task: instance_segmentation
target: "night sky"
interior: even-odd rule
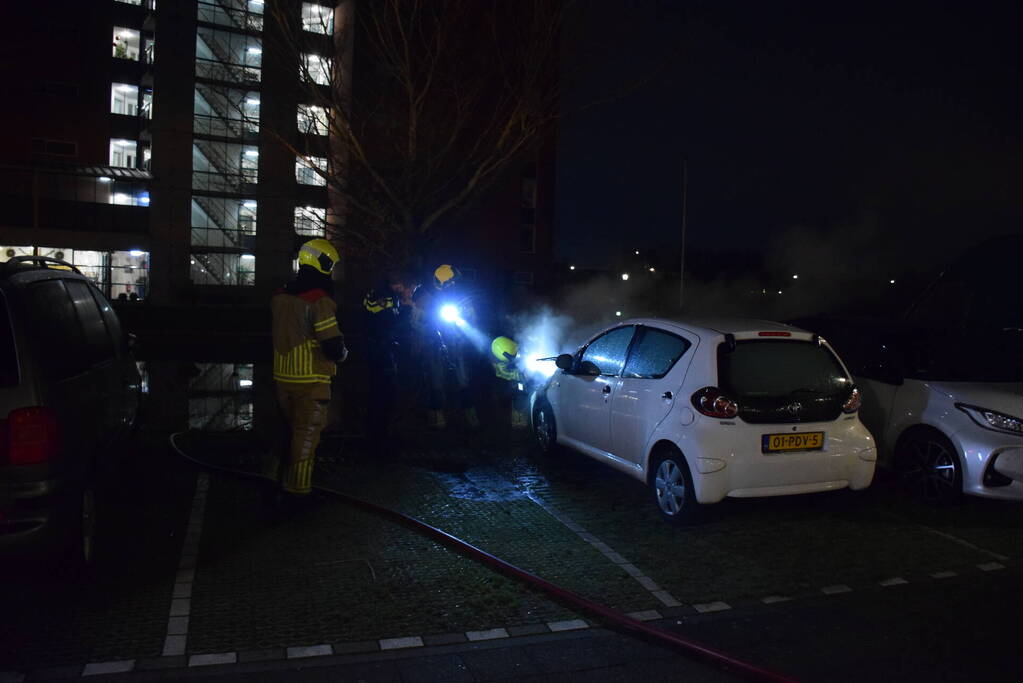
[[[817,255],[832,248],[836,257],[869,260],[880,254],[923,266],[944,261],[989,235],[1022,232],[1019,40],[1021,12],[1001,3],[891,3],[891,7],[859,3],[805,2],[584,2],[569,29],[563,78],[565,113],[559,133],[555,250],[560,259],[594,267],[614,266],[622,253],[657,248],[677,254],[681,220],[682,159],[688,158],[688,254],[704,259],[743,249],[770,261],[813,241]]]

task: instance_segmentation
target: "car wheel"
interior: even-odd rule
[[[931,433],[918,433],[904,440],[896,456],[896,465],[902,484],[913,497],[923,502],[934,505],[945,505],[958,501],[962,495],[962,468],[960,459],[953,445],[943,436]]]
[[[650,488],[660,516],[669,523],[678,524],[693,521],[699,513],[700,505],[696,499],[692,477],[684,457],[676,449],[656,457],[650,479]]]
[[[557,449],[557,431],[556,424],[552,408],[548,403],[544,402],[535,409],[533,424],[533,431],[537,447],[540,453],[544,455],[552,455]]]

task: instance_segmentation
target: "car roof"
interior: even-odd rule
[[[654,326],[673,326],[699,333],[743,335],[760,332],[783,331],[810,334],[806,330],[779,322],[749,318],[676,316],[671,318],[636,318],[625,321],[621,324],[644,324]]]

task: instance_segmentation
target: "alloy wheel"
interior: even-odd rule
[[[902,475],[905,484],[913,495],[923,501],[930,503],[949,502],[959,495],[958,457],[944,444],[934,439],[914,439],[907,446]]]
[[[654,488],[658,505],[664,514],[672,516],[678,515],[686,501],[686,483],[682,472],[677,463],[670,459],[665,459],[659,465],[654,478]]]

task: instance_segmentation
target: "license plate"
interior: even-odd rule
[[[824,432],[805,432],[803,433],[771,434],[762,435],[762,453],[768,453],[791,451],[822,450],[824,443]]]

